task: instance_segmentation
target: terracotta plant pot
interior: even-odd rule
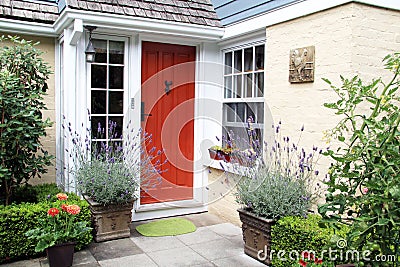
[[[73,263],[74,247],[76,243],[74,242],[68,242],[70,243],[66,243],[53,246],[46,249],[48,259],[50,267],[67,267],[72,266]]]
[[[271,228],[276,222],[276,220],[267,219],[260,217],[249,211],[244,209],[238,209],[240,219],[242,223],[242,231],[244,243],[244,252],[251,257],[267,265],[271,264],[270,254],[271,250]]]
[[[94,235],[94,239],[96,242],[100,242],[122,238],[130,237],[130,228],[133,204],[134,200],[126,204],[114,204],[105,206],[101,204],[96,202],[90,198],[85,197],[90,206]]]
[[[216,160],[223,160],[227,162],[230,162],[230,155],[228,153],[224,152],[221,150],[215,150],[210,148],[209,150],[208,148],[210,158]]]

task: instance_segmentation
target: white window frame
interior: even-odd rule
[[[90,117],[102,116],[106,116],[106,124],[109,122],[107,118],[115,116],[122,117],[123,125],[119,126],[122,128],[122,134],[125,129],[127,120],[129,116],[129,108],[128,106],[130,94],[129,85],[129,75],[128,77],[129,69],[129,38],[125,37],[121,37],[99,34],[93,34],[92,39],[104,40],[107,41],[107,54],[109,50],[109,42],[111,41],[124,42],[124,64],[109,64],[109,56],[106,63],[87,63],[87,104],[88,109],[90,113]],[[123,77],[123,89],[109,89],[109,75],[107,70],[106,84],[106,88],[91,88],[91,64],[111,66],[124,66]],[[91,105],[91,94],[93,90],[103,90],[107,92],[106,101],[106,114],[92,114]],[[110,114],[108,111],[108,92],[123,92],[123,110],[122,114]],[[95,139],[98,141],[106,142],[110,140],[108,136],[108,132],[107,132],[105,137],[100,139]],[[115,139],[112,139],[112,141],[124,141],[119,138]],[[102,125],[106,129],[108,129],[108,126]],[[88,122],[89,129],[91,126],[90,122]]]
[[[254,108],[254,117],[258,120],[261,116],[262,120],[262,123],[257,121],[251,125],[253,128],[261,132],[260,141],[261,146],[262,146],[264,127],[264,116],[265,100],[264,96],[265,72],[265,40],[262,41],[254,42],[222,50],[223,54],[223,62],[224,68],[223,79],[224,87],[222,106],[223,112],[222,123],[222,127],[235,127],[244,129],[248,126],[247,121],[248,116],[246,109],[245,110],[244,121],[237,121],[238,117],[236,111],[235,122],[228,121],[228,112],[225,105],[236,103],[239,104],[247,104],[255,106],[258,104],[263,104],[261,109]],[[256,70],[256,46],[264,46],[263,68]],[[252,69],[249,71],[245,71],[245,50],[252,47]],[[244,97],[245,83],[245,79],[246,75],[251,75],[252,81],[251,97]],[[234,69],[235,65],[235,51],[241,51],[241,56],[242,60],[241,65],[241,71],[237,71]],[[256,86],[255,77],[257,74],[263,76],[263,84],[261,90],[263,95],[259,95]],[[240,86],[241,90],[240,94],[236,94],[236,90],[233,85],[234,83],[234,77],[240,75],[241,77],[241,84]],[[227,52],[232,54],[231,58],[232,66],[230,73],[226,73],[226,69],[230,69],[226,64],[226,56]],[[227,91],[226,78],[231,78],[231,97],[227,97]],[[235,93],[238,97],[233,97]],[[257,113],[259,112],[263,113],[261,115]],[[223,128],[223,133],[225,132]]]

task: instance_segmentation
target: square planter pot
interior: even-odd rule
[[[251,257],[267,265],[271,264],[270,254],[271,250],[271,227],[275,224],[275,220],[266,219],[258,216],[245,209],[238,209],[240,219],[242,223],[242,231],[244,243],[244,252]]]
[[[52,267],[67,267],[72,266],[73,262],[74,249],[76,242],[68,242],[70,243],[65,243],[56,245],[48,248],[46,249],[48,261],[49,261],[49,266]]]
[[[94,239],[96,242],[100,242],[122,238],[130,237],[130,231],[131,217],[133,206],[133,201],[126,204],[114,204],[105,206],[96,202],[89,198],[85,197],[90,206],[94,235]]]

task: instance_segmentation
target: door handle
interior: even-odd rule
[[[173,83],[174,82],[170,81],[168,82],[166,79],[165,84],[166,88],[165,89],[166,94],[168,95],[171,90],[170,87]]]
[[[145,120],[145,116],[152,116],[152,114],[148,114],[144,113],[144,111],[145,103],[143,102],[141,102],[141,121],[143,122]]]

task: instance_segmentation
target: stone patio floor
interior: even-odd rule
[[[128,267],[132,266],[136,267],[169,266],[229,266],[266,266],[244,254],[243,249],[243,242],[240,228],[230,223],[223,221],[218,217],[212,214],[205,213],[180,216],[191,221],[198,227],[196,231],[192,233],[177,236],[157,237],[145,237],[140,235],[134,228],[138,225],[148,221],[132,223],[130,238],[116,240],[99,243],[93,243],[87,248],[74,254],[74,261],[73,266],[82,267],[93,267],[97,266],[106,267]],[[36,259],[20,261],[1,265],[0,266],[21,267],[40,267],[49,266],[46,258],[36,258]]]

